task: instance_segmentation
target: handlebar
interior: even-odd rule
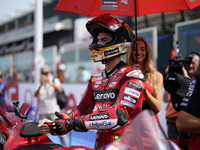
[[[27,119],[27,116],[21,114],[21,110],[19,108],[19,101],[14,101],[13,104],[14,108],[14,112],[16,116],[20,117],[22,119]]]

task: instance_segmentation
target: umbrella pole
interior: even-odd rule
[[[138,0],[134,0],[135,4],[135,35],[136,41],[135,39],[136,52],[135,56],[136,58],[136,62],[134,63],[138,64],[138,58],[137,60],[138,56],[138,48],[137,44],[138,46],[137,37],[137,4],[136,6],[137,2],[136,1]]]

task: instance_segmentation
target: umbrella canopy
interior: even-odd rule
[[[189,10],[194,8],[200,6],[200,0],[135,0],[84,0],[59,0],[59,1],[55,9],[55,10],[71,12],[87,16],[95,16],[99,15],[103,13],[109,13],[113,15],[128,16],[139,16],[155,13],[166,12],[172,11]],[[135,8],[137,8],[137,10],[135,13]],[[136,4],[137,7],[135,7],[135,2]]]
[[[196,7],[200,6],[200,0],[59,0],[58,4],[54,10],[70,12],[87,16],[97,16],[104,13],[110,13],[111,15],[126,16],[135,16],[135,35],[137,41],[137,16],[140,16],[155,13],[166,12],[175,11],[186,10],[190,10]],[[137,42],[135,42],[136,46],[136,63],[138,63],[137,59],[138,53],[137,46]]]

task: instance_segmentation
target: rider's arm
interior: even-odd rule
[[[51,124],[49,124],[51,134],[53,134],[62,135],[67,133],[73,129],[80,132],[85,132],[89,129],[114,130],[119,129],[123,127],[127,124],[130,119],[131,119],[140,112],[142,111],[142,104],[143,94],[145,89],[145,85],[143,81],[138,79],[133,80],[129,80],[125,81],[120,89],[118,96],[117,96],[115,104],[112,106],[107,108],[94,111],[94,112],[87,115],[83,115],[78,117],[73,117],[69,119],[61,119],[56,121]]]
[[[88,85],[82,98],[78,106],[74,109],[68,114],[67,114],[56,112],[56,116],[60,118],[61,119],[68,119],[73,118],[86,114],[91,113],[94,107],[95,103],[93,94],[92,89],[92,84],[90,80],[88,84]],[[41,119],[39,123],[39,127],[41,128],[41,126],[45,128],[46,127],[48,126],[44,123],[48,123],[49,122],[45,119]],[[49,127],[48,129],[47,133],[49,131]],[[43,130],[45,131],[44,128]]]
[[[99,110],[96,111],[88,115],[84,116],[84,122],[83,120],[86,129],[109,129],[114,130],[119,128],[127,124],[129,119],[130,119],[140,112],[142,109],[142,100],[144,89],[143,85],[145,85],[143,81],[139,79],[130,79],[126,81],[125,81],[123,85],[120,89],[118,97],[117,96],[115,105],[111,106],[111,107]]]
[[[92,83],[90,79],[87,86],[87,87],[78,106],[69,113],[68,115],[70,118],[74,117],[72,116],[77,117],[82,115],[91,113],[93,111],[95,104],[95,103],[92,87]]]
[[[119,83],[120,89],[119,88],[119,93],[115,100],[115,104],[112,106],[102,109],[96,111],[87,115],[83,115],[78,117],[74,117],[78,111],[79,114],[81,114],[79,109],[79,111],[75,110],[72,114],[72,118],[68,119],[62,119],[57,120],[51,124],[49,124],[51,134],[56,134],[60,135],[65,134],[72,130],[73,129],[80,132],[85,132],[89,129],[103,129],[107,130],[108,129],[113,130],[118,129],[122,127],[127,124],[129,120],[142,111],[142,103],[144,91],[146,90],[146,85],[144,76],[140,70],[135,69],[127,73],[125,78]],[[81,105],[85,104],[89,105],[92,103],[85,103],[86,101],[80,103]],[[91,89],[91,86],[87,87]],[[93,96],[92,92],[91,95],[88,96]],[[87,101],[87,96],[86,99]]]

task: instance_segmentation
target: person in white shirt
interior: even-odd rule
[[[49,66],[46,65],[41,68],[41,76],[40,83],[37,87],[35,93],[35,97],[38,97],[39,101],[39,119],[46,118],[51,119],[49,120],[54,120],[58,117],[54,116],[56,111],[60,112],[60,108],[58,104],[57,103],[56,94],[55,89],[61,92],[62,90],[61,84],[59,79],[58,78],[54,78],[50,71],[50,70]],[[67,136],[60,136],[60,139],[63,146],[67,146],[66,137]]]

